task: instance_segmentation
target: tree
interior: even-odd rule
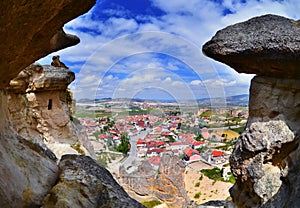
[[[122,134],[121,137],[121,142],[116,149],[117,151],[121,152],[125,155],[127,154],[130,149],[130,144],[127,134]]]

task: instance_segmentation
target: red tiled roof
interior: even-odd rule
[[[155,165],[158,165],[161,159],[161,157],[159,156],[154,156],[150,158],[149,157],[148,162],[149,162]]]
[[[147,154],[149,154],[153,152],[160,153],[164,152],[166,150],[162,149],[157,148],[150,150],[149,151],[148,149]]]
[[[193,144],[195,146],[202,145],[206,143],[204,142],[198,141],[194,141]]]
[[[139,139],[137,142],[137,144],[145,144],[147,142],[145,140]]]
[[[109,137],[105,134],[99,134],[98,137],[100,139],[107,139]]]
[[[225,154],[221,151],[215,150],[212,151],[212,156],[215,157],[222,156]]]
[[[174,142],[169,144],[172,146],[183,145],[189,145],[189,143],[185,142]]]
[[[155,145],[158,146],[156,147],[162,146],[166,144],[166,142],[162,141],[158,142],[157,141]]]
[[[198,154],[199,156],[199,152],[198,151],[193,149],[189,147],[183,150],[183,151],[186,156],[191,157],[193,155]]]

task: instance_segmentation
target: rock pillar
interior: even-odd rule
[[[237,180],[230,192],[234,203],[239,207],[299,207],[300,203],[299,191],[300,185],[300,149],[299,145],[300,131],[300,22],[274,15],[267,15],[251,19],[245,22],[230,26],[220,31],[208,42],[202,47],[205,54],[232,67],[240,73],[256,74],[251,83],[249,109],[249,119],[245,131],[241,134],[230,159],[231,169]]]

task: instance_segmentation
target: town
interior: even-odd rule
[[[98,157],[98,161],[105,166],[118,178],[120,165],[126,166],[127,170],[134,166],[133,161],[148,161],[157,171],[162,155],[166,152],[171,152],[185,162],[186,166],[200,162],[222,170],[224,181],[229,181],[231,175],[229,165],[229,158],[235,143],[245,127],[248,116],[248,108],[244,106],[232,106],[225,108],[214,109],[206,107],[202,108],[186,105],[184,110],[174,103],[162,103],[136,102],[126,103],[110,101],[98,103],[79,103],[77,109],[77,118],[84,127]]]

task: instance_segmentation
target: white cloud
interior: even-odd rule
[[[193,80],[193,82],[192,80],[190,84],[194,86],[197,86],[201,84],[203,82],[199,80]]]
[[[160,17],[145,15],[134,18],[128,18],[130,11],[125,8],[107,9],[103,12],[111,16],[101,21],[93,19],[96,7],[87,14],[79,17],[65,25],[66,32],[78,35],[82,41],[77,46],[65,49],[58,52],[63,60],[73,63],[70,68],[80,72],[77,76],[76,85],[81,89],[75,96],[86,96],[87,92],[94,95],[98,86],[112,93],[117,87],[119,90],[129,88],[136,90],[147,87],[145,83],[149,83],[150,87],[159,87],[168,91],[170,86],[177,89],[181,93],[185,93],[177,86],[183,86],[196,94],[202,95],[203,84],[206,85],[208,93],[218,97],[224,95],[224,91],[228,94],[235,94],[247,92],[252,75],[239,74],[232,69],[216,62],[212,65],[207,59],[203,58],[201,51],[202,45],[214,35],[216,31],[232,24],[243,21],[255,16],[270,13],[281,15],[296,19],[300,19],[300,0],[285,0],[281,1],[267,0],[260,1],[254,0],[241,1],[237,0],[209,1],[211,0],[175,0],[171,1],[159,0],[152,0],[153,4],[166,13]],[[191,68],[196,76],[188,81],[185,78],[187,72],[179,74],[182,70],[175,61],[167,61],[163,62],[154,58],[148,54],[150,52],[164,54],[182,62]],[[38,62],[44,64],[50,64],[53,53]],[[166,70],[175,71],[169,75]],[[232,12],[224,16],[224,11]],[[136,73],[143,68],[143,73]],[[123,77],[116,75],[123,73]],[[121,35],[132,34],[126,37]],[[145,21],[140,22],[141,18]]]

